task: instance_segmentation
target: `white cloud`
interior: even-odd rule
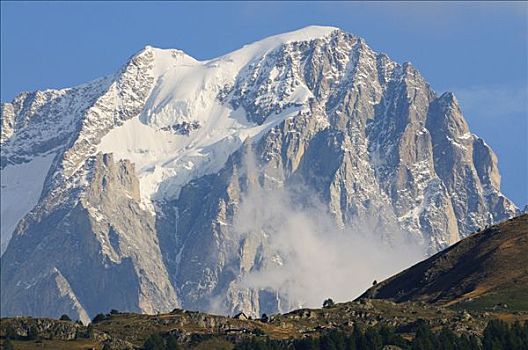
[[[241,287],[271,291],[280,295],[285,304],[282,311],[300,307],[320,307],[323,300],[330,297],[337,301],[346,301],[354,299],[368,288],[375,279],[379,281],[407,267],[423,258],[423,251],[419,245],[405,241],[400,229],[384,230],[395,233],[390,242],[383,241],[379,232],[369,222],[368,218],[363,218],[362,223],[354,222],[354,227],[338,228],[327,207],[313,198],[317,197],[304,188],[300,191],[283,188],[271,189],[264,189],[254,180],[243,198],[239,210],[233,221],[235,233],[239,235],[241,245],[244,240],[259,237],[262,241],[265,259],[245,275],[238,283]],[[248,168],[254,167],[254,161],[248,161]],[[303,193],[299,202],[298,192]]]

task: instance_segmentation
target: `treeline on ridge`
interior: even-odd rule
[[[416,331],[412,340],[406,339],[387,326],[377,327],[369,327],[363,330],[356,326],[350,334],[340,330],[330,330],[325,332],[319,337],[313,337],[291,340],[274,340],[262,336],[243,339],[235,344],[234,350],[381,350],[392,345],[392,349],[413,350],[528,350],[528,320],[523,324],[516,322],[511,325],[503,321],[497,320],[491,320],[485,329],[482,337],[461,335],[459,336],[447,328],[434,332],[424,320],[417,320]],[[152,334],[144,344],[144,350],[175,350],[185,348],[177,342],[176,337],[170,335],[165,337],[159,334]]]

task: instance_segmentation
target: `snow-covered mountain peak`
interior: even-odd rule
[[[272,51],[277,49],[286,44],[297,42],[308,42],[313,40],[322,39],[329,36],[333,33],[340,30],[339,28],[327,26],[308,26],[295,31],[280,34],[269,37],[244,46],[241,48],[211,61],[228,61],[233,63],[240,67],[246,65],[254,59],[262,56]]]
[[[315,25],[311,25],[289,32],[283,33],[266,38],[260,41],[269,40],[275,40],[279,39],[284,42],[303,41],[308,41],[321,38],[327,36],[332,33],[341,29],[337,27],[332,26]]]
[[[200,62],[180,49],[167,49],[159,48],[147,45],[131,57],[122,69],[126,70],[128,66],[136,64],[139,61],[144,61],[149,63],[143,66],[143,68],[148,70],[150,75],[156,78],[159,77],[169,70],[177,68],[181,66],[186,66],[199,64]]]
[[[223,165],[229,155],[249,136],[254,136],[281,121],[289,115],[298,113],[312,94],[300,77],[288,76],[299,68],[295,66],[281,68],[286,76],[282,83],[297,85],[286,94],[282,93],[279,101],[281,105],[296,107],[279,111],[265,122],[256,123],[246,117],[246,111],[235,104],[220,99],[219,95],[232,94],[237,84],[245,84],[244,89],[258,88],[262,82],[252,80],[251,74],[263,58],[290,43],[306,42],[327,37],[339,29],[332,27],[310,26],[290,33],[282,34],[261,40],[218,58],[206,61],[199,61],[179,50],[161,49],[148,46],[133,57],[129,64],[132,68],[143,67],[153,79],[152,87],[138,119],[131,119],[122,126],[111,131],[100,141],[97,151],[116,153],[117,159],[129,159],[136,163],[141,183],[142,197],[148,204],[153,196],[176,197],[182,185],[193,178],[216,171]],[[279,70],[267,72],[272,79],[279,80]],[[263,96],[257,101],[262,104],[271,102],[268,97]],[[298,53],[284,53],[288,57],[294,57],[297,66]],[[269,112],[260,115],[264,120]]]
[[[340,31],[340,29],[336,27],[326,26],[308,26],[297,30],[268,37],[264,39],[254,42],[248,45],[245,45],[240,49],[236,51],[246,50],[250,48],[261,51],[261,50],[268,51],[288,43],[310,41],[327,37],[336,31]]]
[[[161,49],[148,45],[133,56],[126,66],[138,59],[146,59],[149,63],[145,66],[151,70],[150,74],[157,80],[157,85],[167,85],[175,81],[179,83],[181,78],[188,75],[192,75],[194,80],[203,80],[203,82],[213,80],[219,83],[232,84],[245,67],[252,62],[287,44],[301,42],[307,42],[328,37],[340,29],[335,27],[323,26],[309,26],[298,30],[269,37],[244,46],[239,49],[216,58],[200,61],[178,49]]]
[[[222,312],[244,311],[253,315],[284,310],[307,302],[307,296],[297,290],[310,290],[302,279],[295,289],[276,284],[248,284],[247,274],[272,272],[279,264],[294,276],[308,276],[310,282],[329,272],[351,264],[351,247],[364,246],[351,235],[355,229],[388,243],[419,239],[430,254],[490,223],[516,215],[517,209],[500,191],[500,176],[495,155],[484,141],[471,134],[453,94],[438,96],[410,63],[400,64],[371,49],[364,40],[333,27],[314,26],[264,39],[214,59],[200,61],[179,50],[147,46],[134,55],[114,75],[76,87],[23,94],[1,107],[2,139],[2,200],[1,225],[2,246],[10,242],[2,259],[2,312],[53,315],[74,311],[71,317],[91,316],[111,308],[151,312],[182,307]],[[297,271],[297,266],[312,266],[294,256],[318,256],[305,253],[301,231],[313,237],[314,247],[327,247],[329,254],[346,260],[332,267],[316,261],[322,270]],[[340,233],[314,222],[314,233],[306,226],[311,216],[321,216]],[[317,212],[297,212],[312,200],[317,202]],[[248,187],[249,170],[257,174],[258,185]],[[313,296],[317,303],[334,291],[325,291]],[[345,252],[326,243],[333,237]],[[290,240],[294,259],[283,247]],[[36,298],[46,301],[36,306],[27,302]],[[244,160],[250,149],[255,160]],[[345,275],[340,280],[353,281]]]

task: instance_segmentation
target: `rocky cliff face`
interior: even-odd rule
[[[139,206],[139,186],[134,167],[128,160],[114,162],[111,155],[99,155],[89,159],[91,165],[83,186],[69,191],[66,203],[60,203],[52,196],[45,196],[34,210],[21,221],[10,243],[10,247],[2,257],[2,312],[8,315],[30,315],[53,316],[68,314],[87,322],[99,311],[112,308],[153,313],[160,310],[169,310],[179,305],[174,288],[170,282],[162,259],[153,216]]]
[[[483,140],[470,133],[455,97],[449,93],[438,96],[411,64],[399,64],[369,48],[362,39],[332,27],[309,27],[299,31],[265,39],[217,59],[200,62],[177,50],[143,49],[115,75],[74,88],[21,94],[11,103],[2,104],[2,207],[2,217],[12,220],[1,227],[3,244],[14,234],[2,258],[2,314],[59,315],[65,313],[86,320],[98,312],[114,309],[148,312],[165,311],[177,306],[226,312],[241,310],[252,313],[283,311],[304,302],[272,288],[258,288],[245,282],[248,274],[288,264],[288,257],[272,243],[286,211],[273,211],[274,202],[266,202],[278,192],[287,194],[288,204],[295,208],[315,208],[341,232],[361,230],[389,245],[403,241],[416,243],[430,255],[484,226],[517,214],[515,206],[501,194],[496,156]],[[28,200],[18,204],[17,199],[29,184],[42,183]],[[246,204],[256,192],[262,205],[248,209]],[[240,217],[256,217],[252,225],[240,225]],[[21,171],[34,175],[21,178],[13,175]]]

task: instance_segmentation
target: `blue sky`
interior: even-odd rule
[[[521,207],[528,203],[528,45],[528,4],[524,2],[462,2],[415,3],[399,2],[362,3],[328,2],[263,2],[241,3],[199,2],[194,3],[146,2],[1,2],[1,101],[10,101],[18,92],[38,89],[68,87],[111,73],[120,67],[128,57],[146,45],[181,49],[198,59],[212,58],[264,37],[314,24],[336,26],[365,38],[371,47],[384,52],[399,62],[410,61],[419,69],[437,92],[454,91],[473,132],[484,138],[497,153],[502,176],[502,190]]]

